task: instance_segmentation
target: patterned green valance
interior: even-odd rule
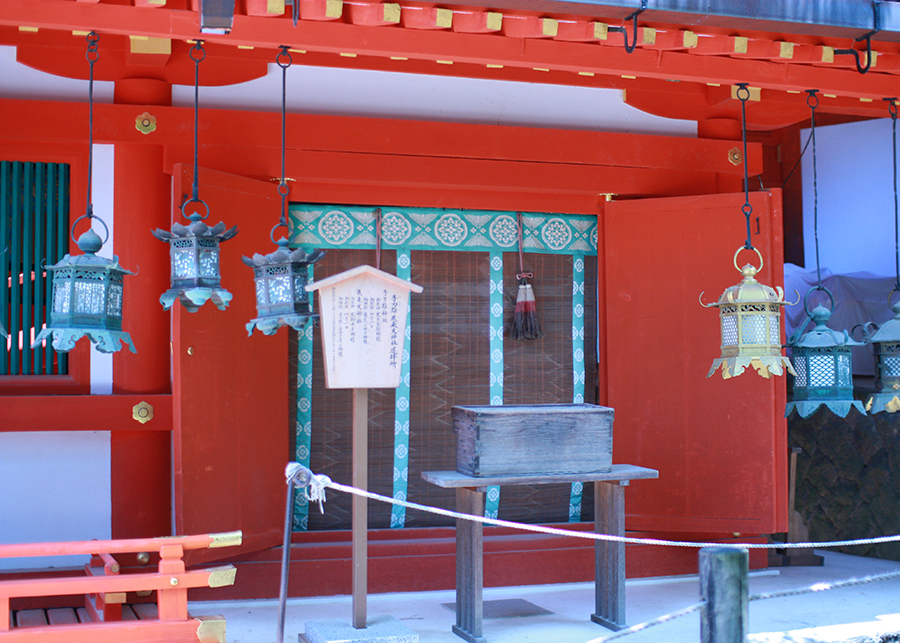
[[[501,252],[518,250],[518,238],[515,212],[418,208],[382,208],[382,247],[386,249],[402,247],[408,249]],[[291,244],[324,248],[375,248],[375,224],[374,207],[309,204],[292,204],[290,210],[292,235]],[[590,215],[567,215],[548,213],[523,213],[523,243],[526,252],[593,255],[597,254],[597,217]]]

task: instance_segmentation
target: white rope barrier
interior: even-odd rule
[[[619,631],[612,634],[590,640],[585,643],[605,643],[612,640],[642,631],[654,626],[662,624],[680,617],[685,616],[701,609],[704,605],[706,601],[701,601],[682,609],[625,629]]]
[[[779,591],[775,592],[757,594],[749,597],[749,601],[763,600],[801,595],[867,584],[900,578],[900,571],[894,571],[885,573],[872,575],[861,578],[829,582],[821,582],[805,588]]]
[[[569,530],[488,518],[396,499],[332,481],[327,475],[315,474],[306,469],[309,473],[309,481],[304,484],[295,482],[296,486],[306,488],[308,500],[318,502],[320,509],[324,513],[325,489],[329,488],[346,493],[452,518],[468,520],[484,524],[552,535],[634,544],[697,548],[714,547],[736,547],[748,549],[805,549],[839,547],[896,542],[900,541],[900,534],[880,537],[840,541],[795,543],[734,543],[678,541],[644,538],[623,537],[601,533]]]
[[[314,473],[299,463],[289,463],[285,471],[288,484],[304,490],[309,501],[318,503],[320,509],[324,514],[325,489],[329,488],[346,493],[456,519],[463,519],[485,524],[553,535],[636,544],[699,548],[728,546],[748,549],[821,548],[883,543],[900,541],[900,535],[862,539],[813,543],[728,544],[622,537],[599,533],[575,531],[488,518],[395,499],[354,487],[333,482],[328,476]],[[900,570],[860,578],[829,582],[820,582],[805,588],[757,594],[749,597],[748,601],[754,601],[788,597],[861,585],[900,578]],[[592,639],[585,643],[603,643],[627,636],[690,614],[702,609],[706,601],[700,601],[684,608],[608,635]]]

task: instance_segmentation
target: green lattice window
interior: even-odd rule
[[[56,353],[49,344],[33,350],[29,346],[44,323],[47,312],[51,306],[52,278],[45,266],[59,261],[68,250],[69,164],[0,161],[0,251],[7,250],[0,257],[0,279],[4,280],[0,293],[0,321],[10,335],[4,340],[0,336],[0,375],[58,375],[67,373],[66,354]]]

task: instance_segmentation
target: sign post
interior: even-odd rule
[[[367,405],[369,388],[397,388],[400,383],[402,357],[410,292],[421,293],[422,287],[369,266],[360,266],[306,286],[308,291],[318,291],[326,386],[331,389],[353,389],[352,466],[352,486],[367,490],[367,460],[368,448]],[[353,628],[360,629],[367,628],[367,499],[354,495],[352,499],[352,570]]]

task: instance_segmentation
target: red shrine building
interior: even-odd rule
[[[659,479],[636,482],[626,490],[626,529],[632,534],[686,540],[757,542],[788,529],[788,456],[784,377],[705,377],[719,351],[718,316],[701,306],[740,280],[735,254],[749,236],[763,260],[760,282],[780,286],[784,261],[803,264],[803,200],[811,198],[790,175],[798,161],[813,88],[818,126],[889,117],[886,99],[900,94],[900,4],[862,0],[803,3],[722,3],[622,0],[583,2],[503,0],[484,6],[361,0],[1,0],[0,7],[0,246],[1,250],[0,322],[9,333],[0,365],[0,543],[133,538],[242,530],[242,545],[222,553],[239,568],[235,585],[215,591],[216,599],[277,595],[287,461],[298,461],[345,484],[350,479],[350,391],[326,389],[318,330],[247,334],[246,324],[256,316],[253,272],[240,258],[271,253],[282,206],[280,179],[286,176],[288,217],[282,230],[291,246],[327,251],[311,270],[316,280],[368,263],[424,287],[411,297],[401,386],[369,394],[369,489],[384,495],[453,509],[453,492],[426,484],[422,471],[454,468],[455,446],[450,410],[454,405],[592,403],[615,408],[613,461],[657,469]],[[71,230],[89,198],[109,229],[109,247],[125,269],[122,324],[137,348],[100,356],[84,338],[68,354],[29,345],[46,321],[50,293],[46,266],[77,250]],[[372,502],[369,513],[370,592],[447,588],[454,586],[454,524],[445,518]],[[240,229],[220,250],[222,286],[234,296],[226,310],[159,305],[171,275],[169,248],[149,233],[186,222],[180,207],[196,185],[214,223]],[[323,512],[297,500],[292,552],[293,595],[349,592],[350,500],[331,493]],[[485,533],[485,581],[494,585],[586,581],[593,576],[593,546],[580,541],[488,528]],[[517,521],[592,529],[591,486],[575,484],[506,489],[488,501],[491,514]],[[544,338],[517,342],[504,336],[520,272],[530,273]],[[628,576],[692,572],[697,554],[629,545]],[[90,131],[85,35],[99,35]],[[282,148],[282,72],[276,58],[285,50],[292,61],[285,76],[287,110]],[[190,51],[200,39],[206,56],[198,64]],[[751,566],[766,566],[765,554],[752,554]],[[199,111],[194,109],[195,71],[199,79]]]

